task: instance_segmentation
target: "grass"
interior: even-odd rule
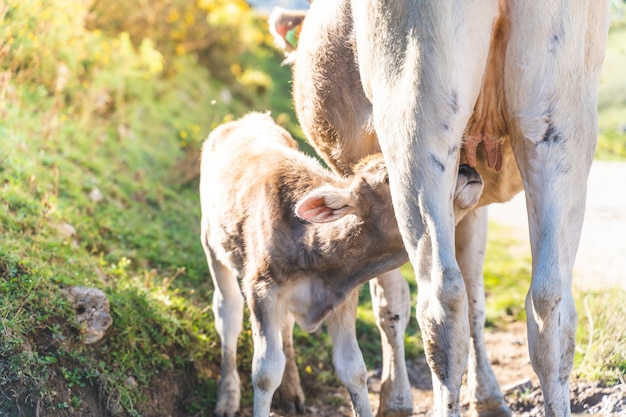
[[[599,139],[596,157],[600,159],[615,160],[622,160],[626,158],[626,79],[623,75],[626,70],[626,24],[612,28],[610,33],[605,60],[599,86],[598,99],[599,125]]]
[[[626,332],[623,327],[626,317],[625,291],[616,289],[608,292],[581,294],[578,298],[579,324],[578,328],[577,347],[575,358],[575,370],[585,378],[596,380],[603,380],[609,383],[616,382],[626,383],[625,379],[626,371]]]
[[[282,58],[271,46],[262,20],[254,19],[241,3],[208,0],[197,3],[212,8],[212,19],[206,20],[206,10],[192,9],[197,18],[174,19],[175,13],[160,21],[172,23],[156,30],[148,24],[135,26],[129,36],[117,26],[96,26],[122,22],[124,2],[107,2],[114,17],[97,15],[93,27],[74,17],[88,12],[87,2],[64,0],[8,0],[0,10],[0,176],[0,415],[77,416],[87,408],[86,390],[91,390],[109,412],[137,417],[145,412],[159,377],[180,385],[187,415],[208,415],[214,404],[220,352],[210,307],[212,288],[198,236],[197,158],[201,142],[216,125],[254,110],[272,110],[272,114],[299,139],[303,139],[290,104],[290,68],[278,66]],[[492,228],[485,270],[489,326],[523,318],[523,301],[530,274],[529,260],[509,252],[514,243],[503,229]],[[619,332],[619,316],[607,312],[619,299],[590,294],[583,309],[593,318],[593,327],[582,315],[578,362],[589,376],[600,377],[624,369],[623,334]],[[62,291],[72,285],[100,287],[110,299],[113,324],[104,340],[88,347],[81,343],[82,329]],[[314,392],[327,384],[337,384],[332,367],[330,343],[325,332],[308,335],[298,330],[295,336],[304,387]],[[603,84],[601,91],[601,149],[621,149],[625,138],[609,131],[620,123],[619,87]],[[361,343],[369,368],[380,366],[380,341],[371,310],[368,289],[363,287],[357,325]],[[239,344],[244,403],[250,404],[251,334],[246,327]],[[405,337],[408,359],[422,354],[419,329],[413,316]],[[218,43],[195,54],[184,52],[194,41],[194,32],[216,37]],[[155,11],[182,7],[180,0],[149,0]],[[624,32],[615,32],[609,50],[619,54]],[[415,280],[409,265],[402,268],[415,296]],[[236,6],[239,26],[222,19],[231,14]],[[607,151],[610,157],[625,157],[620,152]],[[605,124],[605,114],[616,115]],[[607,74],[602,83],[616,79]]]
[[[92,385],[108,411],[139,415],[150,399],[146,392],[157,376],[183,373],[187,384],[188,411],[212,409],[215,398],[215,383],[219,368],[220,349],[209,307],[212,289],[199,239],[199,206],[197,194],[197,160],[201,141],[218,124],[253,110],[268,110],[281,94],[286,103],[273,113],[288,128],[294,121],[280,55],[266,43],[237,46],[279,73],[243,77],[250,65],[241,63],[241,78],[218,80],[191,55],[162,56],[146,42],[136,46],[123,33],[108,34],[79,25],[68,26],[64,8],[54,9],[54,2],[32,1],[0,5],[4,26],[12,35],[2,49],[0,95],[0,233],[2,237],[0,256],[0,410],[14,416],[26,407],[51,416],[72,406],[80,414],[80,390]],[[113,324],[103,341],[91,346],[81,345],[81,328],[61,290],[72,285],[100,287],[110,299]],[[89,45],[81,62],[67,62],[62,74],[43,78],[42,73],[57,73],[57,63],[19,46],[35,39],[56,49],[65,47],[46,37],[51,32],[78,50]],[[49,32],[40,32],[41,26],[24,26],[20,13],[48,13]],[[248,332],[241,343],[243,373],[249,373],[251,349]],[[167,72],[152,64],[163,59]]]

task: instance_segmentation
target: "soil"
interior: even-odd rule
[[[537,378],[530,365],[526,335],[525,323],[513,322],[502,328],[485,332],[485,339],[492,367],[514,416],[527,417],[543,417],[542,397]],[[59,375],[51,376],[52,395],[58,399],[76,397],[80,399],[81,408],[75,409],[69,405],[65,409],[55,402],[47,404],[37,403],[33,398],[25,399],[17,391],[18,387],[4,386],[2,390],[5,398],[0,398],[0,416],[49,417],[111,417],[124,415],[112,398],[108,398],[94,386],[74,387],[68,392],[67,382]],[[189,397],[193,385],[198,382],[193,368],[159,374],[153,376],[151,385],[144,393],[147,399],[140,409],[142,417],[193,417],[211,414],[191,413],[182,405],[197,399]],[[578,416],[584,415],[626,417],[626,382],[622,381],[609,387],[601,383],[581,381],[572,375],[571,382],[572,414]],[[352,417],[348,392],[342,386],[329,386],[307,393],[305,412],[299,416],[334,417]],[[414,417],[428,417],[432,415],[432,380],[424,357],[407,362],[414,403]],[[380,370],[373,370],[368,381],[372,410],[376,412],[380,387]],[[461,390],[463,413],[467,413],[469,397],[464,385]],[[244,407],[238,417],[252,417],[252,407]],[[276,408],[270,417],[285,417],[289,415]]]
[[[525,323],[514,322],[504,328],[487,332],[485,337],[492,367],[505,395],[506,401],[515,416],[526,417],[543,417],[543,402],[538,380],[531,367],[528,352]],[[582,415],[626,417],[626,385],[623,381],[610,387],[605,386],[601,383],[580,381],[574,375],[571,379],[572,414],[577,416]],[[409,377],[412,387],[414,406],[414,417],[427,417],[432,415],[432,403],[433,399],[432,384],[428,367],[424,358],[408,362]],[[330,388],[326,393],[314,398],[307,398],[307,403],[305,416],[332,417],[343,416],[352,417],[348,392],[342,388]],[[375,412],[378,405],[378,397],[380,386],[380,370],[372,374],[368,382],[372,408]],[[466,387],[464,385],[461,392],[463,413],[467,413],[469,400]],[[250,408],[245,408],[241,413],[243,417],[253,416]],[[274,417],[283,417],[288,415],[276,410],[270,415]]]

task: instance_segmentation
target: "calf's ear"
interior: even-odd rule
[[[351,194],[348,190],[344,190],[332,187],[321,187],[304,196],[296,205],[295,210],[295,214],[299,217],[311,223],[323,223],[336,221],[349,214],[356,212]]]

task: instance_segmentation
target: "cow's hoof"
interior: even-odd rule
[[[511,411],[507,405],[500,401],[492,400],[484,403],[476,404],[470,407],[470,417],[511,417]]]

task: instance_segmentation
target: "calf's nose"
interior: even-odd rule
[[[467,164],[461,164],[459,167],[459,175],[462,176],[466,177],[468,182],[482,182],[482,179],[476,170]]]

